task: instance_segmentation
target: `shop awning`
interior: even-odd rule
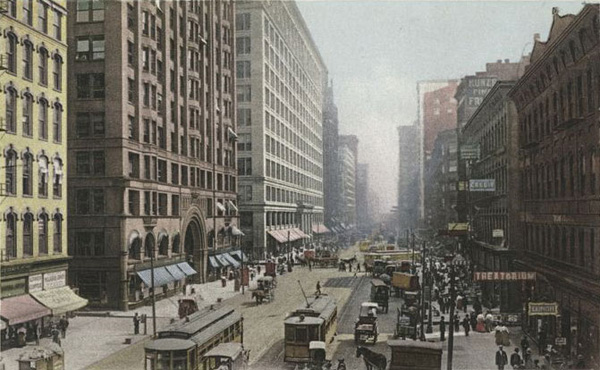
[[[212,267],[216,269],[220,268],[221,266],[217,260],[214,256],[209,256],[209,262]]]
[[[235,268],[236,268],[240,267],[240,263],[234,258],[229,254],[227,253],[222,253],[223,257]]]
[[[29,295],[20,296],[2,299],[0,305],[0,315],[3,319],[7,320],[9,325],[13,325],[37,319],[51,314],[51,310],[47,308],[39,303]]]
[[[242,261],[242,257],[244,261],[249,261],[248,257],[240,250],[236,250],[228,253],[240,261]]]
[[[317,225],[313,225],[312,229],[313,233],[320,234],[329,233],[330,231],[325,225],[321,224],[315,224]]]
[[[155,286],[162,286],[174,281],[174,277],[167,271],[165,267],[158,267],[154,269],[154,280]],[[148,270],[136,271],[137,274],[147,286],[152,287],[151,269],[146,269]]]
[[[171,274],[176,281],[184,279],[186,276],[182,270],[175,264],[173,265],[166,266],[167,271]]]
[[[311,237],[305,233],[300,229],[298,228],[293,228],[294,232],[298,235],[298,239],[307,238]]]
[[[216,259],[221,263],[221,265],[225,267],[230,265],[229,261],[221,254],[217,255],[215,255]]]
[[[181,262],[183,263],[178,263],[177,266],[183,271],[186,276],[189,276],[197,274],[197,270],[196,272],[187,262]]]
[[[270,235],[279,243],[283,243],[287,242],[287,235],[284,236],[281,232],[281,230],[271,230],[267,232]]]
[[[68,312],[77,310],[87,305],[88,300],[80,297],[76,294],[67,286],[62,286],[64,287],[30,293],[36,300],[48,308],[52,311],[52,315],[56,316],[64,314]]]

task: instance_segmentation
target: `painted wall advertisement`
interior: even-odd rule
[[[46,290],[57,288],[61,287],[66,285],[66,271],[57,271],[59,272],[45,273],[43,276],[43,289]]]

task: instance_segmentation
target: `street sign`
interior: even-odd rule
[[[495,184],[495,179],[473,179],[469,180],[469,191],[476,192],[492,191],[496,191]]]
[[[448,235],[451,236],[456,236],[467,235],[468,233],[468,223],[449,223],[448,226]]]
[[[479,145],[477,144],[462,144],[460,148],[460,155],[462,160],[478,160],[480,156],[480,152]]]
[[[541,302],[529,302],[529,316],[558,316],[558,304],[555,302],[551,303]]]
[[[473,281],[513,281],[532,280],[536,279],[536,272],[474,272]]]
[[[562,345],[566,345],[567,343],[567,338],[565,337],[556,337],[555,340],[555,345],[559,346]]]
[[[494,229],[492,232],[492,237],[495,238],[504,238],[504,230],[502,229]]]

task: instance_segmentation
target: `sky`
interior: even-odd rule
[[[580,1],[558,2],[532,1],[440,1],[326,0],[296,0],[326,65],[334,87],[334,98],[339,110],[340,134],[356,134],[359,139],[359,162],[369,163],[370,187],[379,199],[377,212],[388,212],[396,203],[398,171],[398,141],[397,126],[411,124],[417,118],[417,102],[416,81],[435,79],[456,79],[485,69],[485,63],[508,59],[515,61],[532,50],[534,33],[539,33],[542,41],[546,41],[552,21],[552,7],[558,7],[561,15],[568,13],[576,14],[583,6]]]

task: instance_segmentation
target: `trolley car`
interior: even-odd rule
[[[319,341],[327,343],[332,337],[335,332],[337,325],[337,305],[334,297],[322,294],[321,295],[313,296],[307,298],[308,304],[304,304],[298,308],[285,319],[284,323],[285,331],[284,354],[284,361],[289,362],[310,362],[310,341]]]
[[[180,369],[193,370],[205,370],[209,369],[205,354],[215,347],[222,343],[237,342],[241,343],[243,334],[243,317],[232,308],[223,305],[208,307],[188,316],[185,320],[178,322],[167,327],[157,333],[157,338],[145,344],[145,370],[176,370]]]

